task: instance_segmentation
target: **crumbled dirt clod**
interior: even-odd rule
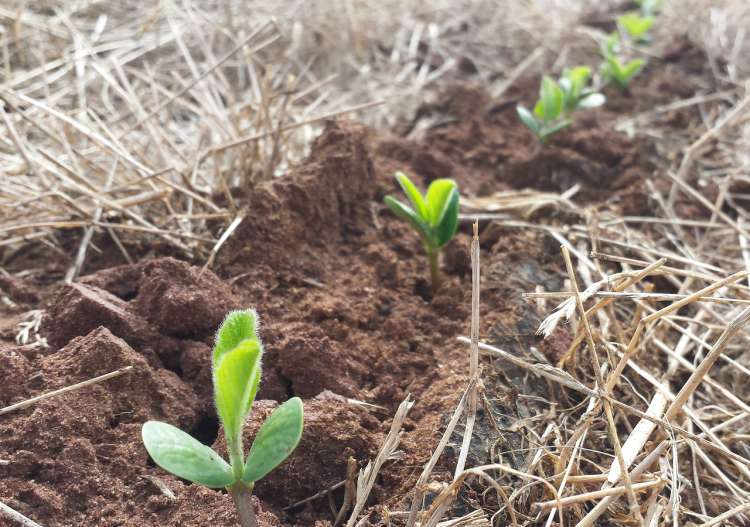
[[[162,258],[145,263],[141,268],[141,275],[138,285],[138,295],[135,301],[135,308],[140,315],[156,326],[161,333],[178,338],[203,338],[213,332],[218,327],[228,311],[239,307],[234,299],[230,288],[220,280],[209,270],[203,270],[172,258]]]
[[[50,345],[56,348],[64,346],[74,337],[85,335],[99,326],[105,326],[114,334],[135,345],[145,341],[152,333],[147,322],[134,312],[126,302],[105,290],[94,286],[77,283],[61,285],[58,292],[52,301],[45,326],[45,334]]]

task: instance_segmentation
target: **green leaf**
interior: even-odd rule
[[[213,364],[215,368],[218,360],[222,355],[238,346],[241,341],[248,340],[259,340],[257,333],[258,316],[254,309],[233,311],[229,313],[221,325],[216,336],[216,340],[213,352]]]
[[[427,220],[427,209],[422,194],[406,175],[401,172],[396,172],[395,176],[402,189],[409,199],[415,211],[422,219]]]
[[[246,482],[253,482],[262,478],[285,460],[297,446],[301,437],[303,428],[303,407],[302,402],[298,397],[294,397],[277,408],[262,425],[253,443],[247,458],[242,479]]]
[[[436,230],[437,246],[441,247],[447,243],[456,233],[458,226],[459,196],[458,188],[454,188],[449,197],[443,218]]]
[[[643,59],[634,59],[627,63],[622,69],[622,77],[626,84],[634,77],[643,69],[647,62]]]
[[[432,234],[431,229],[428,224],[417,215],[412,209],[400,202],[390,196],[386,196],[384,199],[385,204],[387,205],[396,216],[404,220],[408,221],[426,243],[432,243]]]
[[[622,15],[616,19],[619,27],[629,35],[632,39],[636,40],[643,39],[654,24],[654,18],[650,16],[641,16],[636,10]]]
[[[568,103],[569,109],[574,109],[582,95],[591,74],[591,69],[586,66],[579,66],[571,69],[567,69],[563,71],[563,77],[560,81],[560,87],[563,91],[565,98]]]
[[[602,106],[606,102],[606,98],[603,94],[599,93],[591,93],[582,98],[578,103],[578,108],[587,109],[595,108]]]
[[[563,108],[563,92],[559,85],[549,76],[543,77],[540,93],[540,97],[541,107],[540,105],[538,114],[535,106],[535,113],[546,123],[553,121],[559,117]]]
[[[536,135],[538,135],[540,127],[540,124],[534,116],[531,111],[523,106],[519,105],[516,108],[518,116],[522,123],[526,126]]]
[[[228,442],[237,440],[245,419],[251,408],[257,391],[261,373],[260,361],[262,353],[262,348],[259,342],[254,340],[243,340],[238,346],[222,355],[214,369],[214,383],[215,401],[220,419],[224,426]]]
[[[148,421],[142,427],[142,438],[147,451],[157,465],[163,469],[181,478],[212,488],[217,488],[229,486],[235,482],[231,468],[216,452],[181,430],[166,423],[155,421]]]
[[[453,191],[456,191],[457,185],[452,179],[435,179],[429,186],[426,196],[426,203],[428,212],[429,224],[433,229],[438,227],[443,220]]]
[[[557,132],[565,128],[571,124],[571,121],[565,120],[552,125],[542,128],[540,135],[541,140],[544,141],[551,136]]]

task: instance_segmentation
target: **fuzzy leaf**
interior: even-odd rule
[[[459,194],[458,189],[454,187],[450,194],[443,218],[436,230],[437,247],[441,247],[447,243],[456,233],[458,226]]]
[[[303,407],[301,399],[294,397],[277,408],[262,425],[252,445],[246,462],[242,480],[248,482],[253,482],[262,478],[285,460],[297,446],[302,435],[303,423]]]
[[[540,125],[533,113],[523,106],[519,105],[516,108],[518,116],[522,123],[526,126],[536,135],[538,135],[540,129]]]
[[[449,202],[452,196],[452,192],[456,191],[457,186],[454,180],[448,179],[436,179],[430,185],[427,191],[426,197],[426,201],[428,212],[429,224],[434,229],[440,225],[446,213]]]
[[[431,229],[427,223],[418,216],[412,209],[400,202],[390,196],[386,196],[384,199],[385,204],[387,205],[396,216],[404,220],[408,221],[426,243],[432,243],[432,234]]]
[[[260,343],[254,340],[243,340],[238,346],[222,355],[214,369],[214,382],[215,400],[219,416],[224,426],[228,442],[236,440],[239,436],[244,421],[252,406],[259,384],[261,373],[261,361],[262,349]]]
[[[213,366],[216,367],[218,360],[222,355],[238,346],[241,341],[248,340],[259,340],[257,333],[258,316],[255,310],[249,309],[230,312],[222,323],[216,335],[216,340],[213,352]]]
[[[421,193],[417,188],[405,174],[401,172],[396,172],[395,176],[402,189],[409,199],[413,207],[413,209],[422,219],[426,220],[428,214],[426,205],[423,197]]]
[[[190,435],[175,427],[166,423],[155,421],[148,421],[142,427],[142,438],[147,451],[157,465],[163,469],[181,478],[212,488],[219,488],[229,486],[235,482],[231,468],[228,463],[209,447],[201,443]]]

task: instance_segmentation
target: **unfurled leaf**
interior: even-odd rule
[[[552,78],[545,76],[542,81],[540,93],[540,100],[533,112],[545,123],[553,121],[559,117],[562,112],[563,106],[563,93],[560,87]]]
[[[641,71],[645,67],[646,61],[643,59],[634,59],[627,63],[622,69],[623,78],[625,79],[627,83]]]
[[[302,402],[299,398],[294,397],[275,409],[261,427],[251,447],[243,473],[243,480],[249,483],[259,480],[283,462],[296,447],[302,435],[303,423],[303,409]]]
[[[415,211],[390,196],[386,196],[384,199],[385,204],[387,205],[396,216],[404,220],[408,221],[424,241],[430,242],[432,234],[429,226],[426,221],[419,217]]]
[[[453,238],[457,231],[458,225],[459,195],[457,188],[454,188],[449,197],[443,218],[436,230],[437,246],[441,247]]]
[[[238,346],[241,341],[248,340],[258,340],[257,329],[257,312],[251,310],[243,310],[233,311],[229,313],[221,325],[217,333],[213,354],[213,363],[215,368],[218,358],[222,355]]]
[[[214,383],[215,401],[218,413],[225,430],[228,441],[234,441],[238,438],[245,419],[251,408],[257,391],[261,373],[260,362],[262,351],[259,341],[254,340],[244,340],[233,349],[221,355],[214,369]]]
[[[421,193],[417,188],[405,174],[401,172],[396,172],[395,176],[402,189],[409,199],[412,205],[413,209],[419,217],[424,218],[428,216],[426,204]]]
[[[227,487],[235,482],[230,465],[210,448],[176,427],[163,422],[149,421],[142,426],[142,439],[149,454],[157,465],[169,472],[181,478],[212,488]]]
[[[426,202],[430,227],[437,228],[443,220],[447,210],[448,204],[452,196],[452,192],[457,192],[457,186],[454,180],[448,179],[437,179],[432,182],[428,188],[426,195]]]
[[[525,126],[526,126],[536,135],[538,135],[540,128],[540,124],[532,113],[526,108],[520,105],[519,104],[516,108],[519,118]]]

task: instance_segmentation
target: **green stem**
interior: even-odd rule
[[[232,440],[228,440],[227,443],[228,452],[234,477],[238,480],[242,478],[244,467],[244,458],[241,430],[237,437]]]
[[[247,484],[242,481],[237,481],[228,489],[232,497],[238,514],[239,522],[241,527],[256,527],[257,523],[251,497],[252,495],[252,484]]]
[[[441,284],[441,275],[439,267],[439,249],[434,249],[428,248],[427,253],[429,261],[430,268],[431,284],[431,291],[433,295],[437,292]]]

